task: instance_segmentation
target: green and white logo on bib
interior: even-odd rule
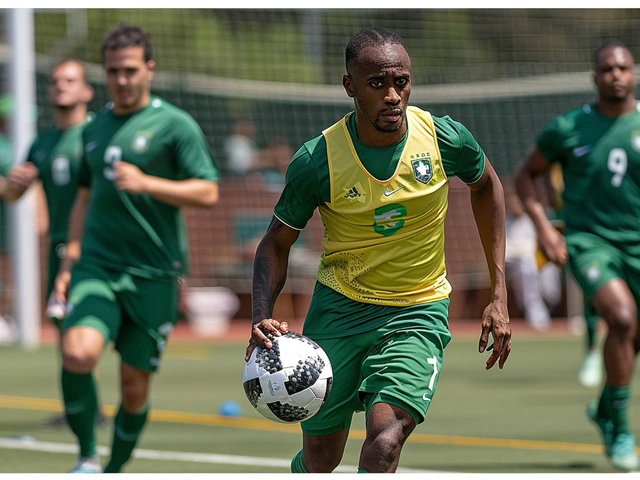
[[[133,141],[131,147],[134,152],[141,154],[148,150],[151,138],[153,136],[153,132],[149,131],[139,131],[135,133]]]
[[[425,159],[416,160],[412,161],[413,173],[416,180],[424,184],[429,183],[433,176],[433,170],[432,165],[430,160],[425,158]]]

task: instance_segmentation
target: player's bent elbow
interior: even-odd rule
[[[219,199],[219,191],[217,185],[218,184],[214,184],[209,188],[204,193],[199,199],[199,206],[203,208],[207,208],[211,207],[217,203]]]

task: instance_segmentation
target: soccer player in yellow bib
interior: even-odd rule
[[[332,362],[334,381],[328,400],[318,414],[302,423],[303,447],[292,459],[291,472],[331,472],[340,464],[354,411],[365,411],[367,431],[359,462],[359,472],[395,472],[403,445],[418,423],[423,422],[436,390],[444,349],[449,342],[448,313],[450,286],[446,278],[444,251],[444,222],[448,207],[448,180],[455,174],[469,185],[475,218],[484,248],[492,284],[492,301],[483,313],[479,352],[486,351],[489,333],[493,333],[494,346],[485,368],[503,367],[512,347],[504,276],[505,212],[503,189],[496,174],[475,139],[464,126],[448,117],[438,118],[408,104],[411,88],[411,60],[401,37],[386,28],[371,28],[354,35],[346,49],[346,70],[342,83],[348,96],[354,99],[355,110],[299,149],[288,167],[285,188],[276,206],[273,219],[256,252],[253,283],[253,324],[245,361],[257,345],[268,348],[273,346],[267,335],[278,335],[289,327],[272,318],[273,306],[285,282],[289,251],[317,207],[326,228],[317,281],[302,333],[321,344]]]

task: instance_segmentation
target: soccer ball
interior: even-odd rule
[[[273,345],[270,349],[256,347],[253,352],[243,371],[243,387],[248,400],[257,411],[270,420],[285,423],[297,423],[313,417],[324,404],[330,391],[332,383],[332,368],[328,357],[321,347],[311,339],[293,332],[287,332],[278,337],[268,335]]]

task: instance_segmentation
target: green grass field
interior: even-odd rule
[[[604,456],[596,429],[587,421],[584,413],[586,404],[595,393],[579,386],[576,377],[582,350],[582,339],[577,337],[515,337],[513,351],[505,370],[484,371],[485,355],[477,354],[475,338],[455,338],[447,349],[437,393],[425,423],[418,427],[402,451],[401,467],[424,470],[468,472],[612,472]],[[135,458],[128,465],[126,472],[287,472],[289,459],[301,447],[300,427],[270,422],[255,412],[245,398],[241,385],[244,343],[174,343],[170,345],[152,388],[152,416],[139,445],[145,458]],[[34,352],[0,347],[0,472],[65,472],[75,461],[75,454],[57,452],[69,450],[74,438],[68,430],[42,426],[60,408],[58,385],[58,360],[53,346],[46,346]],[[110,351],[103,358],[99,371],[102,398],[110,413],[117,400],[116,356]],[[363,436],[364,419],[361,413],[355,416],[343,463],[350,466],[356,465]],[[242,407],[242,416],[230,418],[217,415],[219,405],[226,400],[236,400]],[[111,427],[99,431],[99,445],[109,446]],[[6,437],[31,436],[36,442],[21,444]],[[637,395],[632,406],[632,418],[638,414]],[[186,452],[173,458],[163,451]]]

